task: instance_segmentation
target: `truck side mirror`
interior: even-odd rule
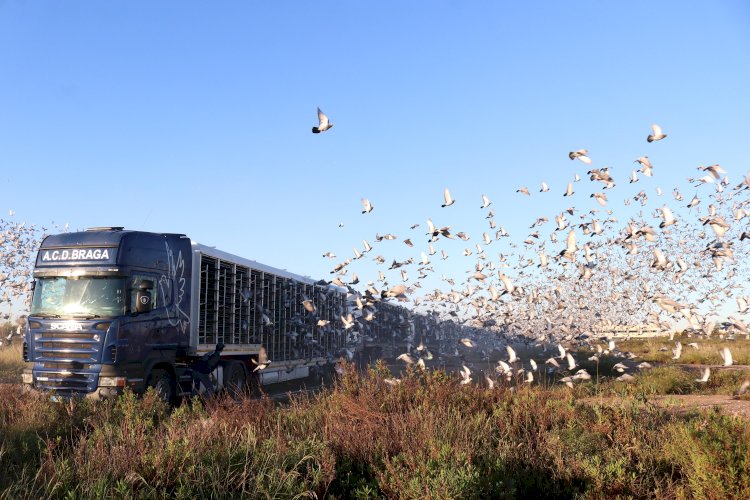
[[[139,285],[139,287],[136,292],[136,296],[135,313],[140,314],[150,312],[152,309],[152,292],[154,288],[154,282],[149,280],[143,280]]]

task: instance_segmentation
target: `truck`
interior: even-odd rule
[[[331,368],[333,360],[357,340],[352,328],[346,328],[340,319],[347,314],[347,290],[329,283],[297,275],[194,242],[185,235],[127,230],[121,227],[105,227],[47,236],[39,248],[33,273],[33,293],[24,335],[23,354],[25,365],[21,380],[29,390],[49,391],[56,397],[82,396],[98,399],[117,396],[126,388],[140,394],[152,387],[163,400],[171,402],[196,392],[195,364],[221,347],[219,366],[209,375],[213,390],[243,391],[249,386],[259,386],[321,375]]]

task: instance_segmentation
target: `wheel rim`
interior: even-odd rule
[[[169,380],[165,378],[161,378],[156,384],[154,388],[155,392],[162,401],[169,402],[171,399],[171,386]]]

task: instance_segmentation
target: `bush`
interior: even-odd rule
[[[168,408],[152,393],[139,398],[129,393],[115,401],[54,403],[43,397],[22,394],[17,385],[0,386],[0,497],[93,497],[150,498],[238,497],[439,498],[512,498],[520,496],[595,497],[629,496],[749,497],[750,434],[745,422],[707,412],[680,417],[638,402],[638,395],[652,391],[684,391],[692,388],[692,376],[670,367],[655,370],[630,387],[611,386],[623,393],[623,404],[613,408],[577,402],[577,388],[526,386],[490,390],[473,384],[462,386],[447,373],[412,370],[403,375],[400,384],[392,386],[383,382],[388,373],[378,366],[362,376],[349,369],[333,387],[318,394],[298,397],[283,406],[264,400],[220,398],[190,401],[175,409]]]

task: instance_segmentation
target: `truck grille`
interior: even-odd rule
[[[34,361],[38,363],[34,372],[35,378],[35,387],[42,390],[51,391],[64,395],[91,392],[95,390],[98,382],[98,373],[93,370],[100,361],[101,342],[96,333],[72,332],[44,332],[35,338],[34,353]]]
[[[95,339],[96,334],[92,333],[76,333],[46,332],[36,339],[36,345],[34,350],[35,356],[35,361],[44,362],[58,362],[64,360],[79,362],[97,363],[100,359],[100,344],[98,339]]]

